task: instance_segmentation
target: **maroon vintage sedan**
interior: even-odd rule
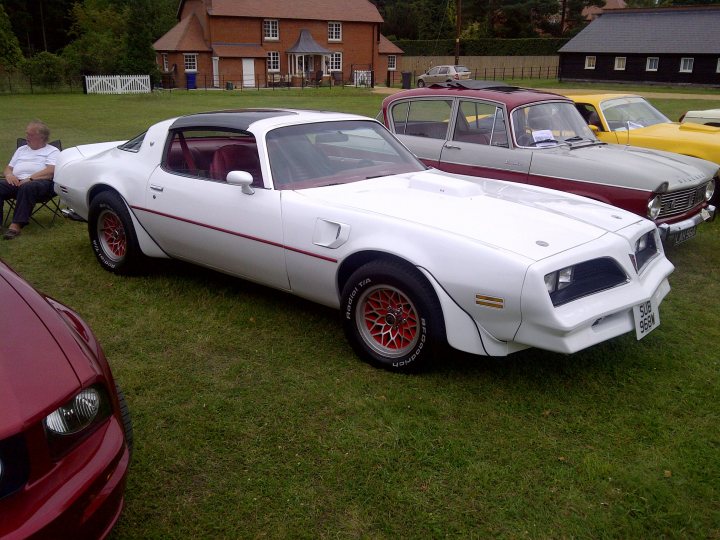
[[[552,188],[599,200],[638,214],[655,222],[666,245],[675,245],[694,237],[698,226],[715,218],[715,207],[709,203],[718,178],[718,164],[664,151],[608,144],[598,140],[570,99],[556,94],[509,86],[489,81],[458,81],[453,83],[400,92],[384,99],[382,112],[385,125],[426,164],[453,173],[500,179]]]
[[[124,490],[132,443],[132,428],[125,400],[115,383],[105,356],[89,327],[75,312],[63,305],[40,294],[6,265],[0,261],[0,539],[39,538],[103,538],[108,534],[119,517],[124,501]]]

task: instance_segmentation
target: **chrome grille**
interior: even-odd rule
[[[662,205],[658,218],[665,218],[681,214],[700,204],[705,201],[705,195],[707,182],[698,187],[689,188],[667,193],[661,195]]]

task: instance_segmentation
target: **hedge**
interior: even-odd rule
[[[461,40],[460,45],[460,56],[541,56],[556,55],[561,47],[568,42],[569,38],[536,38],[504,39],[487,38],[474,40]],[[455,54],[455,39],[443,39],[441,40],[399,40],[392,42],[402,49],[407,56],[442,56]]]

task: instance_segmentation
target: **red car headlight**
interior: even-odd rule
[[[65,452],[88,435],[111,414],[111,405],[108,395],[100,385],[95,385],[82,390],[67,402],[45,417],[43,422],[51,451],[55,455],[59,455]]]

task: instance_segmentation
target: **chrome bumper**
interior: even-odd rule
[[[668,239],[672,239],[680,233],[693,228],[704,222],[709,222],[715,220],[716,211],[716,207],[712,205],[709,205],[703,209],[699,213],[692,217],[677,223],[671,224],[663,224],[658,227],[661,239],[664,243]]]

